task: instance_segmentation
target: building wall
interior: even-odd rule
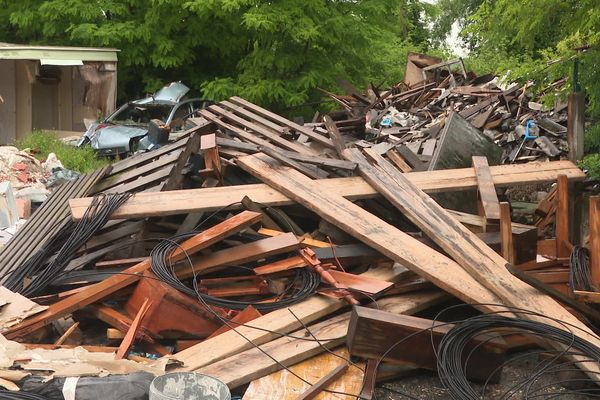
[[[0,60],[0,144],[9,144],[14,141],[16,129],[16,101],[15,78],[15,60]]]
[[[22,60],[16,60],[16,77],[15,81],[16,93],[16,138],[19,139],[30,133],[32,130],[32,85],[35,80],[35,69],[36,61]]]

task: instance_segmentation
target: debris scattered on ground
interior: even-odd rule
[[[92,386],[106,399],[139,399],[148,394],[151,379],[141,371],[208,390],[222,382],[235,394],[247,399],[372,398],[385,381],[434,372],[439,378],[434,389],[398,384],[385,387],[421,398],[495,398],[512,392],[529,398],[552,390],[563,394],[593,394],[599,370],[600,338],[594,333],[600,314],[592,305],[600,300],[600,216],[597,196],[590,199],[590,252],[572,229],[580,199],[573,185],[586,177],[567,157],[563,111],[547,110],[528,97],[527,86],[502,88],[492,76],[478,77],[464,70],[460,59],[451,62],[410,54],[405,81],[386,91],[371,86],[363,93],[340,80],[348,95],[329,94],[343,109],[302,125],[235,96],[202,109],[175,141],[149,152],[134,155],[88,174],[61,178],[44,201],[0,250],[0,275],[4,313],[0,385],[10,390],[19,388],[31,394],[70,390],[76,398],[86,399]],[[535,188],[535,204],[507,200],[503,190],[527,185]],[[507,387],[505,375],[530,352],[540,359]],[[12,167],[28,157],[17,152],[7,152]],[[107,383],[120,388],[132,384],[137,390],[106,392]],[[518,210],[531,216],[527,224],[514,221]],[[55,176],[66,171],[49,158]],[[189,371],[212,378],[199,379]]]

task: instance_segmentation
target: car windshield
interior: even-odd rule
[[[116,124],[127,125],[147,126],[151,119],[158,119],[166,123],[173,105],[157,104],[134,104],[132,103],[111,117],[108,121]]]

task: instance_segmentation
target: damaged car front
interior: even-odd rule
[[[80,139],[78,146],[90,145],[97,150],[100,156],[116,156],[123,157],[136,152],[151,150],[159,147],[168,141],[168,133],[186,129],[186,120],[195,113],[195,111],[206,106],[208,102],[200,99],[192,99],[180,100],[190,89],[178,81],[164,87],[152,96],[127,103],[103,120],[92,124]],[[158,134],[149,134],[149,132]]]

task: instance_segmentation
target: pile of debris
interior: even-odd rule
[[[336,116],[345,121],[339,123],[357,136],[365,136],[369,142],[381,143],[415,162],[417,170],[432,170],[448,168],[443,160],[454,155],[468,163],[470,146],[488,146],[487,154],[490,163],[511,163],[538,160],[556,160],[568,153],[567,134],[567,103],[558,101],[552,110],[541,104],[530,100],[531,96],[527,90],[532,85],[502,87],[494,75],[475,76],[472,72],[467,72],[461,59],[444,62],[438,58],[421,54],[409,53],[404,81],[384,92],[370,85],[364,94],[343,79],[337,83],[346,90],[347,95],[327,94],[343,108]],[[493,149],[482,137],[487,137],[502,149]],[[554,90],[566,82],[561,79],[546,90]],[[407,150],[417,156],[408,155]]]
[[[536,161],[521,165],[498,165],[498,145],[477,128],[495,129],[508,120],[526,121],[534,117],[521,89],[500,93],[489,86],[477,89],[476,78],[442,73],[448,64],[423,68],[434,76],[419,91],[399,86],[372,99],[356,93],[350,98],[335,96],[352,117],[343,119],[338,112],[303,126],[236,96],[205,108],[178,140],[149,153],[138,154],[58,187],[0,252],[0,276],[5,304],[0,310],[3,352],[0,385],[55,399],[68,391],[72,399],[144,399],[151,391],[167,391],[170,385],[150,383],[155,375],[195,372],[216,378],[245,399],[373,398],[377,382],[422,369],[436,371],[448,397],[465,398],[482,395],[470,381],[498,383],[514,352],[535,348],[546,373],[580,368],[584,381],[597,382],[600,341],[594,330],[600,314],[586,303],[600,300],[600,258],[571,243],[569,232],[569,185],[586,177],[570,160]],[[538,207],[539,222],[553,227],[550,238],[540,236],[537,226],[512,223],[509,203],[500,201],[496,191],[509,186],[558,182],[555,189]],[[598,200],[592,199],[590,248],[600,248]],[[532,394],[545,390],[538,373],[525,376],[516,390]],[[444,132],[428,160],[421,150],[413,152],[405,143],[426,142],[437,136],[433,130]],[[478,128],[463,112],[477,107],[487,115]],[[515,159],[525,161],[537,151],[526,145]],[[543,113],[534,113],[541,133]],[[477,105],[466,106],[472,96],[481,99]],[[463,156],[451,156],[453,145]]]

